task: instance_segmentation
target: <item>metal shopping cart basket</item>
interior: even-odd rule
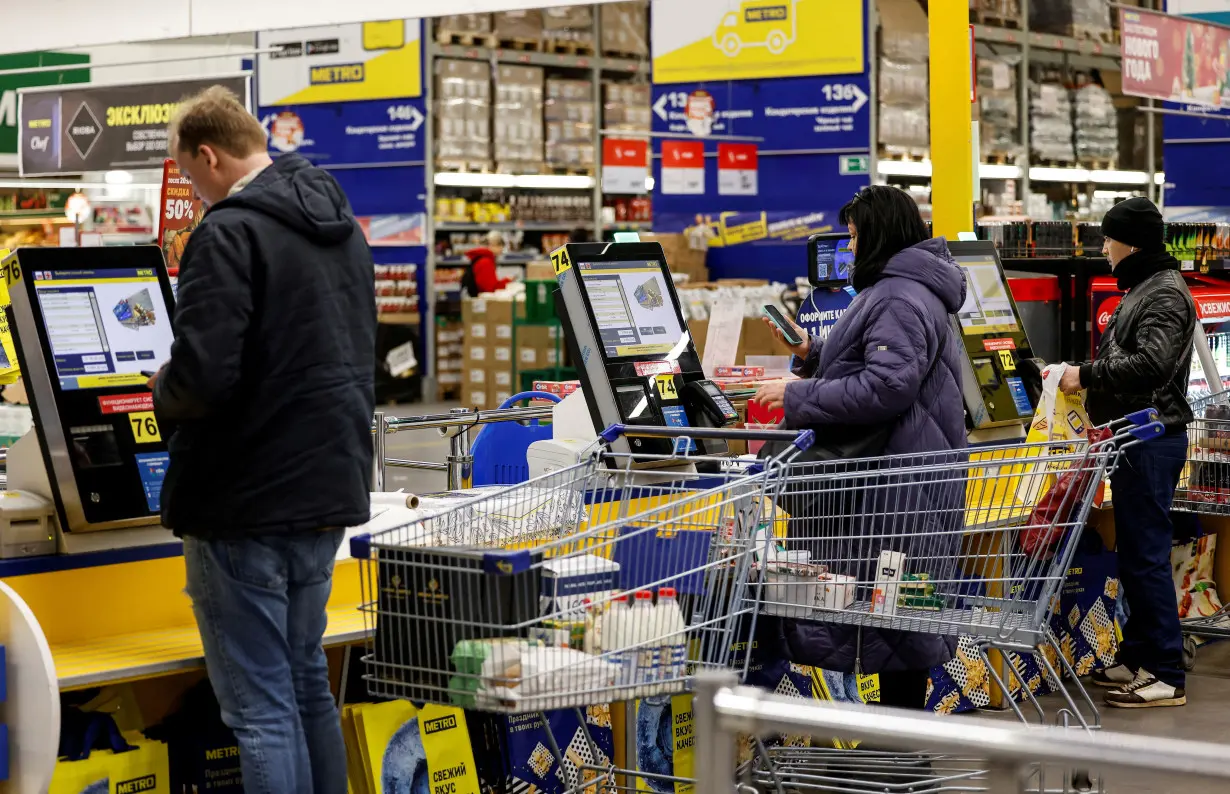
[[[498,489],[398,528],[352,540],[352,555],[362,560],[363,609],[369,636],[365,675],[371,695],[431,702],[509,714],[594,706],[686,691],[698,670],[728,667],[737,635],[747,631],[755,609],[745,590],[757,532],[775,520],[774,501],[766,496],[768,471],[721,468],[721,461],[690,455],[690,441],[676,440],[677,455],[660,457],[651,471],[633,468],[650,456],[595,453],[583,461],[519,485]],[[793,441],[779,459],[786,461],[810,444],[811,432],[616,428],[603,435],[609,443],[621,433]],[[558,748],[549,748],[563,766]]]
[[[1188,428],[1188,459],[1175,494],[1172,509],[1204,515],[1230,516],[1230,392],[1221,392],[1191,401],[1194,419]],[[1198,614],[1180,621],[1184,634],[1184,661],[1188,671],[1193,668],[1200,639],[1230,639],[1230,604],[1206,605],[1206,614]]]

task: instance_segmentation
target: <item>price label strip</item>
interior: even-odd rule
[[[140,444],[156,443],[161,441],[160,432],[154,412],[150,411],[130,413],[127,417],[132,430],[135,443]]]

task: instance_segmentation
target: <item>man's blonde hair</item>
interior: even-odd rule
[[[235,94],[223,86],[215,85],[181,102],[168,125],[170,154],[175,155],[183,151],[195,156],[201,145],[208,145],[235,157],[246,157],[266,149],[266,133],[259,121],[249,112]]]

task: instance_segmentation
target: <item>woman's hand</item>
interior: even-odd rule
[[[762,320],[771,330],[778,343],[802,359],[806,358],[810,350],[810,342],[808,332],[800,327],[789,318],[783,316],[802,341],[800,345],[793,345],[788,342],[780,329],[766,316],[762,316]]]
[[[767,383],[761,386],[753,397],[754,401],[764,406],[770,410],[775,410],[784,408],[784,400],[785,392],[788,381],[782,380]]]

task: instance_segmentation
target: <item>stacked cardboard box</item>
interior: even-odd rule
[[[498,66],[495,87],[493,144],[497,170],[507,173],[538,173],[542,170],[544,146],[543,115],[544,73],[542,67],[530,67],[505,64]]]
[[[650,130],[652,113],[651,102],[651,87],[647,84],[620,83],[607,81],[603,84],[604,100],[604,128],[631,131],[646,131]]]
[[[441,399],[447,394],[461,396],[462,391],[462,382],[466,366],[466,339],[465,326],[458,320],[436,317],[436,373]]]
[[[490,133],[491,103],[491,66],[484,62],[468,60],[441,59],[436,61],[436,151],[437,167],[446,170],[488,170],[491,164]]]
[[[440,17],[436,23],[436,30],[437,40],[443,43],[450,43],[453,35],[467,35],[472,36],[489,34],[493,31],[491,14],[457,14]]]
[[[587,5],[549,7],[542,11],[544,36],[548,48],[579,52],[592,52],[594,48],[593,13],[591,7]]]
[[[497,12],[493,16],[493,31],[499,42],[532,41],[536,44],[541,39],[543,32],[543,15],[541,10],[522,10],[516,11]]]
[[[705,263],[707,251],[693,248],[688,237],[682,234],[652,234],[647,233],[640,235],[643,242],[657,242],[662,245],[670,271],[674,273],[686,274],[688,283],[704,282],[708,280],[708,270]]]
[[[595,162],[595,151],[593,141],[594,107],[594,85],[592,81],[557,78],[553,77],[546,80],[546,101],[544,110],[546,134],[546,159],[549,166],[576,171],[592,172]]]
[[[883,27],[878,89],[878,142],[886,152],[918,156],[929,148],[929,33],[927,16],[916,0],[877,0],[881,23]]]
[[[462,403],[469,407],[494,408],[519,390],[520,372],[544,368],[556,365],[556,340],[560,329],[537,326],[514,325],[514,320],[525,320],[524,296],[499,293],[472,299],[464,299],[462,306],[462,324],[466,330],[463,354],[464,361]]]
[[[488,302],[487,298],[477,298],[471,299],[467,297],[462,302],[462,325],[464,329],[462,383],[462,404],[468,407],[486,407],[491,396],[487,373],[490,335],[487,312]]]
[[[626,55],[645,58],[649,56],[648,35],[648,3],[644,0],[636,0],[632,2],[622,2],[608,3],[601,6],[602,49],[604,53],[616,55]]]

